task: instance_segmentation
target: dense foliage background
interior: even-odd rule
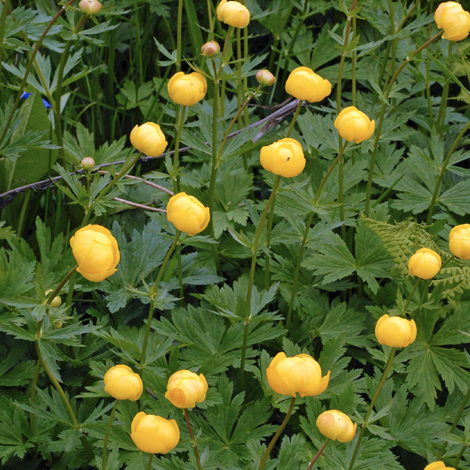
[[[406,313],[417,322],[418,336],[413,344],[397,351],[391,373],[375,405],[354,469],[421,469],[438,457],[456,468],[470,468],[470,419],[466,406],[470,393],[469,357],[465,349],[470,331],[470,265],[450,255],[447,236],[452,227],[468,221],[470,193],[468,137],[470,93],[468,87],[470,42],[436,39],[414,56],[413,52],[439,33],[433,17],[438,2],[358,0],[354,11],[350,2],[245,0],[252,17],[248,27],[233,33],[220,80],[224,100],[218,105],[218,132],[213,141],[214,90],[211,60],[199,55],[202,44],[213,38],[223,47],[228,27],[217,20],[214,0],[107,0],[98,15],[84,16],[73,1],[65,8],[46,0],[22,2],[3,0],[0,29],[0,460],[4,469],[68,469],[101,468],[101,451],[113,399],[103,391],[103,375],[113,364],[124,363],[141,373],[145,391],[138,402],[119,401],[109,440],[108,468],[146,469],[149,455],[139,451],[129,436],[131,420],[139,410],[178,420],[182,440],[172,452],[152,460],[153,469],[197,469],[191,441],[182,412],[164,398],[168,377],[181,368],[204,374],[210,386],[206,400],[189,413],[204,469],[256,469],[289,404],[289,398],[274,393],[266,381],[266,369],[277,352],[311,354],[331,376],[327,390],[318,397],[297,398],[292,416],[265,469],[305,470],[324,440],[314,423],[324,409],[340,409],[361,426],[391,350],[378,344],[374,334],[375,322],[384,314]],[[253,75],[267,67],[278,79],[273,87],[263,87],[241,114],[224,149],[216,180],[211,229],[192,237],[184,233],[159,286],[144,365],[140,365],[152,286],[176,233],[164,213],[178,170],[171,161],[181,109],[168,98],[167,81],[180,68],[186,73],[195,68],[208,76],[206,99],[188,109],[181,137],[181,189],[208,205],[213,152],[239,108],[258,86]],[[301,143],[308,163],[299,177],[282,180],[272,214],[272,232],[262,232],[250,306],[246,301],[255,232],[275,178],[259,166],[260,148],[286,136],[297,102],[284,91],[288,73],[298,66],[308,66],[333,84],[333,93],[320,103],[304,103],[291,135]],[[62,288],[60,308],[46,306],[45,290],[56,288],[75,263],[68,240],[82,224],[87,210],[91,221],[109,228],[118,241],[121,257],[116,275],[95,284],[75,273]],[[334,122],[338,110],[353,104],[383,127],[369,140],[346,147],[342,205],[338,200],[340,167],[336,166],[318,200],[316,192],[340,148]],[[137,156],[127,137],[134,126],[149,121],[159,123],[170,145],[160,158],[142,158],[130,173],[141,179],[124,178],[96,203],[96,199],[123,162]],[[432,248],[442,256],[443,268],[435,278],[415,284],[407,269],[408,258],[420,247]],[[357,438],[346,445],[331,441],[314,466],[330,470],[348,469]],[[244,326],[248,328],[245,374],[240,373]],[[83,171],[79,162],[91,156],[101,171]],[[73,423],[59,390],[65,391],[77,420]],[[183,6],[182,42],[177,36],[179,3]],[[38,363],[38,351],[59,387]],[[82,447],[84,436],[91,447],[93,458]],[[59,11],[59,16],[41,41],[40,37]],[[19,89],[33,95],[19,102]]]

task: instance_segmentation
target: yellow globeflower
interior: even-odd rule
[[[321,101],[331,93],[331,83],[325,79],[313,72],[313,70],[307,67],[298,67],[291,72],[285,84],[286,92],[300,100],[306,100],[310,102],[317,102]]]
[[[295,397],[297,392],[302,397],[319,395],[327,388],[329,381],[330,371],[323,378],[320,365],[310,355],[302,354],[287,358],[284,352],[277,354],[271,362],[266,372],[268,382],[272,389],[276,392],[283,395],[287,395]]]
[[[294,139],[290,138],[284,138],[268,146],[261,147],[260,160],[261,164],[265,170],[269,171],[276,175],[290,178],[299,175],[304,169],[306,162],[300,143]]]
[[[337,410],[330,410],[324,412],[318,416],[316,424],[321,434],[332,440],[337,440],[342,443],[346,443],[351,441],[355,437],[357,425],[352,423],[351,419],[345,414]]]
[[[130,133],[130,141],[135,148],[146,155],[153,157],[158,157],[164,152],[168,144],[166,138],[159,125],[151,122],[148,122],[140,126],[136,125]]]
[[[203,374],[198,375],[188,370],[182,370],[173,374],[169,379],[165,396],[173,405],[179,408],[192,408],[196,406],[196,403],[200,403],[205,400],[208,387],[207,382]]]
[[[155,454],[165,454],[174,448],[178,444],[180,437],[180,432],[177,424],[174,419],[168,420],[158,416],[152,415],[148,415],[144,412],[139,412],[134,418],[131,425],[131,438],[139,449],[144,452]]]
[[[334,126],[342,138],[349,142],[354,142],[357,144],[371,137],[375,129],[375,121],[369,119],[367,115],[360,111],[353,105],[342,110],[337,117],[335,121]]]
[[[461,4],[452,1],[441,3],[435,12],[434,18],[439,29],[445,29],[442,38],[454,41],[459,41],[467,37],[470,31],[470,14],[462,8]]]
[[[446,467],[445,463],[441,461],[436,461],[426,466],[424,470],[455,470],[454,467]]]
[[[470,224],[463,224],[454,227],[449,234],[449,248],[452,253],[455,256],[463,260],[470,260]]]
[[[217,8],[217,16],[220,21],[234,27],[241,28],[245,28],[249,24],[250,20],[250,13],[248,9],[238,1],[232,1],[222,0]]]
[[[117,365],[110,368],[106,373],[104,377],[105,388],[105,392],[117,399],[122,400],[128,399],[132,401],[139,399],[143,391],[143,384],[139,375],[133,372],[131,368],[125,365]]]
[[[168,83],[168,92],[171,99],[176,103],[185,106],[191,106],[202,100],[205,96],[207,91],[207,82],[205,78],[202,74],[195,72],[185,75],[184,72],[178,72],[172,76]]]
[[[409,275],[416,276],[422,279],[429,279],[435,276],[440,270],[442,263],[439,254],[434,251],[427,248],[418,249],[415,254],[410,257],[408,263]]]
[[[414,320],[410,321],[400,317],[391,317],[385,313],[378,321],[375,328],[375,334],[377,339],[380,344],[389,346],[390,347],[406,347],[415,341],[417,334],[417,329]]]
[[[79,266],[77,270],[82,276],[91,281],[96,282],[102,281],[113,274],[117,271],[116,266],[119,263],[120,255],[117,242],[109,230],[102,226],[89,224],[76,232],[74,236],[70,239],[70,243],[75,260]]]
[[[209,223],[210,217],[210,211],[198,199],[183,192],[181,192],[171,197],[167,205],[167,218],[177,229],[190,235],[194,235],[204,230]]]

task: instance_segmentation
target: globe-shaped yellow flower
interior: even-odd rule
[[[99,225],[90,224],[77,231],[70,241],[73,254],[78,265],[77,271],[84,277],[93,282],[98,282],[103,280],[115,273],[117,271],[116,266],[119,263],[120,255],[117,242],[109,230]]]
[[[132,401],[135,401],[139,399],[143,391],[143,384],[139,375],[133,372],[131,368],[125,365],[117,365],[110,368],[106,373],[104,377],[105,388],[105,392],[119,400],[123,400],[128,399]]]
[[[439,29],[444,29],[443,39],[447,39],[453,41],[459,41],[467,37],[470,31],[470,14],[462,8],[462,6],[458,2],[448,1],[450,2],[441,3],[435,12],[434,18]]]
[[[250,12],[244,5],[237,1],[232,1],[222,0],[217,8],[217,16],[220,21],[234,27],[241,28],[245,28],[249,24],[250,20]]]
[[[454,467],[446,467],[445,463],[441,461],[436,461],[426,466],[424,470],[455,470]]]
[[[300,100],[306,100],[310,102],[317,102],[321,101],[331,93],[331,83],[325,79],[313,72],[313,70],[307,67],[298,67],[291,72],[286,82],[285,88],[289,94]]]
[[[410,257],[408,263],[409,275],[416,276],[422,279],[429,279],[435,276],[440,270],[442,263],[441,259],[438,253],[427,248],[418,249],[415,254]]]
[[[260,160],[261,164],[265,170],[269,171],[274,174],[289,178],[299,175],[304,169],[306,162],[302,148],[299,142],[291,138],[284,138],[268,146],[261,147]]]
[[[367,115],[360,111],[353,105],[342,110],[337,117],[335,121],[334,126],[342,138],[349,142],[354,142],[357,144],[371,137],[375,129],[375,121],[369,119]]]
[[[198,375],[188,370],[182,370],[174,373],[169,379],[165,396],[173,405],[179,408],[192,408],[196,406],[196,403],[200,403],[205,400],[208,387],[207,382],[203,374]]]
[[[130,140],[133,146],[142,153],[151,157],[158,157],[164,152],[168,144],[166,138],[159,125],[151,122],[148,122],[140,126],[136,125],[130,133]]]
[[[310,355],[304,354],[297,355],[293,357],[286,357],[285,353],[282,352],[277,354],[271,362],[266,372],[268,382],[272,389],[276,392],[283,395],[287,395],[295,397],[298,392],[301,397],[319,395],[327,388],[329,381],[330,371],[323,378],[320,365]]]
[[[177,229],[190,235],[194,235],[204,230],[209,223],[210,217],[210,211],[198,199],[183,192],[181,192],[171,197],[167,205],[167,218]]]
[[[176,103],[185,106],[191,106],[202,100],[205,96],[207,91],[207,83],[206,79],[202,74],[195,72],[185,75],[184,72],[178,72],[168,81],[168,92],[171,99]]]
[[[376,325],[375,332],[376,337],[379,343],[391,347],[406,347],[415,341],[417,334],[417,329],[414,320],[409,320],[399,317],[391,317],[385,313],[378,321]]]
[[[324,412],[318,416],[316,424],[321,434],[332,440],[337,440],[342,443],[346,443],[351,441],[355,437],[357,425],[352,423],[351,419],[345,414],[337,410],[330,410]]]
[[[175,420],[167,420],[161,417],[153,415],[148,415],[144,412],[139,412],[134,418],[131,425],[131,438],[139,449],[144,452],[155,454],[165,454],[174,448],[178,444],[180,437],[180,432],[177,424]]]
[[[455,256],[463,260],[470,260],[470,224],[463,224],[455,227],[450,231],[449,236],[449,248],[452,253]]]

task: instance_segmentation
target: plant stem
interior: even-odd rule
[[[43,359],[39,346],[40,338],[36,342],[36,350],[41,364],[53,385],[59,394],[75,429],[79,430],[80,427],[70,403],[62,388],[57,380]],[[80,439],[85,450],[88,454],[91,459],[94,459],[94,454],[84,434]]]
[[[150,454],[148,463],[147,468],[146,470],[151,470],[152,466],[152,462],[154,455],[155,454]]]
[[[45,305],[50,305],[53,300],[58,294],[65,284],[69,279],[75,272],[78,267],[78,263],[68,272],[57,287],[49,296],[46,301]]]
[[[178,278],[179,286],[180,302],[180,306],[183,306],[184,290],[183,285],[182,264],[182,256],[181,254],[182,248],[181,244],[178,244],[177,256],[178,268]]]
[[[192,429],[189,418],[188,410],[185,407],[184,411],[184,415],[187,426],[188,429],[191,437],[194,451],[197,464],[198,470],[202,470],[199,453],[197,445],[194,434],[192,430]]]
[[[444,161],[441,167],[437,181],[434,190],[426,222],[427,226],[431,224],[432,218],[434,211],[434,207],[436,203],[438,196],[440,188],[441,183],[450,160],[452,156],[460,141],[465,133],[470,127],[470,120],[464,127],[455,140]]]
[[[348,470],[352,470],[359,450],[360,445],[365,433],[368,423],[369,418],[372,411],[375,403],[386,380],[392,364],[394,356],[395,356],[396,348],[392,348],[390,354],[388,361],[384,370],[382,378],[372,399],[368,409],[366,415],[363,425],[362,425],[360,434],[357,440],[351,460],[349,465]]]
[[[468,446],[468,441],[465,441],[458,455],[457,455],[454,463],[453,466],[456,470],[458,467],[458,465],[464,453]]]
[[[314,202],[314,205],[316,205],[320,199],[321,193],[324,187],[334,168],[338,162],[341,158],[345,150],[348,143],[349,142],[345,141],[339,152],[337,157],[336,158],[333,162],[328,171],[324,177],[317,191]]]
[[[271,194],[263,211],[257,228],[256,230],[252,248],[252,256],[249,280],[245,308],[248,314],[245,319],[244,326],[242,353],[239,372],[239,378],[240,388],[243,388],[244,380],[244,372],[246,357],[246,353],[249,329],[249,325],[251,317],[251,298],[254,280],[259,242],[264,223],[270,207],[277,194],[281,178],[281,176],[277,175],[275,181]]]
[[[175,139],[175,145],[173,159],[173,169],[176,174],[173,178],[173,189],[175,193],[180,192],[180,186],[179,163],[179,152],[180,140],[183,127],[184,123],[185,116],[186,106],[182,106],[180,110],[179,121],[177,132]]]
[[[297,119],[299,115],[303,104],[303,100],[298,100],[298,102],[296,110],[288,130],[286,135],[286,139],[290,137]]]
[[[328,437],[326,440],[315,456],[310,463],[308,468],[307,469],[307,470],[311,470],[311,469],[316,461],[320,456],[326,447],[330,440]]]
[[[351,18],[350,13],[354,10],[356,6],[357,0],[353,0],[349,14],[347,20],[344,41],[343,49],[340,61],[337,84],[337,95],[336,99],[337,103],[337,114],[339,114],[341,110],[341,105],[342,83],[342,78],[345,60],[347,53],[345,50],[347,47],[349,41],[349,37],[351,26]]]
[[[289,420],[293,410],[296,398],[294,395],[291,399],[290,405],[286,415],[278,430],[272,439],[267,448],[264,454],[260,464],[257,470],[261,470],[263,469],[272,450],[276,442],[282,433]]]
[[[34,62],[37,53],[49,31],[57,20],[62,14],[68,6],[75,2],[75,0],[70,0],[67,4],[62,6],[56,14],[51,20],[36,44],[27,65],[25,73],[22,81],[19,88],[18,93],[5,125],[2,135],[0,137],[0,147],[3,142],[5,138],[10,125],[12,121],[16,110],[27,82],[28,77]]]
[[[275,199],[273,199],[271,206],[267,229],[266,240],[266,245],[268,249],[270,249],[271,235],[273,222],[275,203]],[[286,139],[290,137],[297,119],[300,113],[303,104],[303,100],[298,100],[298,104],[294,115],[286,135]],[[265,280],[266,288],[269,288],[270,280],[270,256],[268,252],[265,261]]]
[[[210,31],[209,36],[209,40],[214,40],[214,25],[212,13],[213,3],[212,5],[212,0],[207,0],[207,8],[208,12],[209,28]]]
[[[107,460],[107,448],[108,440],[114,416],[119,401],[120,400],[116,399],[113,406],[108,423],[104,440],[103,444],[102,461],[102,470],[106,470]]]
[[[339,159],[338,183],[338,196],[337,201],[339,205],[340,217],[340,222],[344,222],[345,218],[344,203],[343,199],[344,187],[344,152],[342,153]],[[342,238],[346,243],[346,231],[345,226],[343,223],[341,226],[341,232]],[[340,138],[342,140],[341,135]]]
[[[150,304],[149,311],[144,339],[142,349],[140,361],[140,370],[142,373],[146,357],[146,351],[151,327],[151,323],[153,316],[155,305],[155,297],[158,291],[159,285],[163,276],[164,272],[174,250],[178,242],[182,232],[177,229],[175,237],[171,246],[167,253],[165,258],[161,266],[155,283],[150,290],[149,294],[150,300],[151,298]]]
[[[30,396],[30,402],[35,403],[37,391],[36,388],[38,382],[41,365],[41,361],[38,359],[35,366],[33,378],[31,383]],[[36,418],[35,414],[31,412],[30,415],[30,424],[31,432],[33,435],[36,431]]]
[[[121,170],[120,172],[116,174],[111,182],[104,188],[101,191],[86,212],[83,220],[81,226],[83,227],[87,224],[91,214],[92,214],[92,209],[95,204],[98,203],[105,194],[122,178],[123,178],[128,171],[137,163],[143,153],[139,152],[137,156],[133,159],[125,166]]]
[[[375,161],[379,145],[380,137],[384,119],[387,101],[394,83],[398,76],[406,65],[418,54],[426,47],[443,35],[443,31],[440,32],[427,41],[413,52],[400,66],[396,71],[389,83],[384,95],[385,100],[382,107],[377,128],[375,132],[374,150],[371,157],[371,161],[369,167],[369,173],[366,192],[365,211],[365,216],[368,217],[369,213],[372,183]]]
[[[306,246],[308,240],[308,236],[313,218],[314,214],[314,211],[310,212],[307,222],[305,230],[296,265],[293,283],[292,287],[292,291],[287,315],[286,325],[286,329],[289,330],[293,308],[294,303],[297,290],[297,285],[299,277],[300,269],[303,258],[304,250]]]
[[[411,292],[411,293],[406,302],[402,313],[405,315],[406,315],[407,309],[412,298],[421,280],[421,278],[418,278]]]
[[[444,85],[437,117],[436,120],[436,126],[438,130],[445,124],[445,117],[448,98],[449,89],[450,85],[450,80],[448,77]],[[448,48],[448,54],[446,62],[449,63],[451,56],[452,58],[453,41],[449,41]]]
[[[183,0],[179,0],[178,3],[177,26],[177,53],[176,68],[177,72],[181,71],[182,44],[182,26],[183,4]]]
[[[465,408],[470,397],[470,387],[469,387],[466,394],[463,399],[462,403],[456,416],[449,432],[450,432],[451,435],[455,430],[465,409]],[[441,447],[436,457],[436,460],[440,460],[440,459],[446,450],[448,445],[447,442],[444,442]]]

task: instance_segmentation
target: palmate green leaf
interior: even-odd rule
[[[17,387],[27,385],[33,376],[35,362],[33,361],[24,360],[25,349],[18,346],[14,349],[11,349],[6,357],[2,358],[0,365],[0,387]]]
[[[431,411],[434,407],[437,395],[436,390],[442,390],[441,377],[450,394],[457,386],[462,393],[466,393],[470,384],[470,374],[466,369],[468,365],[464,352],[444,346],[450,344],[457,344],[467,342],[467,337],[460,332],[460,338],[456,332],[449,334],[449,342],[446,341],[446,336],[458,323],[463,330],[470,328],[469,309],[468,304],[463,304],[459,309],[445,320],[441,327],[443,331],[438,330],[435,334],[432,327],[435,321],[430,323],[429,310],[423,314],[421,310],[417,311],[416,320],[418,331],[418,338],[411,348],[413,356],[409,364],[407,382],[410,388],[415,390],[422,394]]]
[[[314,274],[324,276],[323,280],[323,284],[327,284],[349,276],[355,272],[368,284],[373,293],[377,293],[379,286],[375,278],[388,278],[390,273],[391,261],[389,256],[376,235],[362,223],[359,222],[355,238],[356,244],[356,258],[352,255],[344,242],[339,235],[331,233],[328,242],[320,242],[317,249],[318,253],[314,254],[305,260],[302,264],[305,268],[312,270]]]
[[[225,465],[236,464],[240,461],[245,461],[249,459],[246,453],[246,442],[250,440],[258,440],[268,436],[276,430],[275,426],[265,424],[271,413],[270,399],[258,400],[242,407],[244,400],[244,393],[233,396],[233,385],[224,374],[219,377],[218,390],[222,398],[222,403],[206,410],[205,415],[206,420],[202,424],[204,434],[211,436],[210,444],[212,453]]]

